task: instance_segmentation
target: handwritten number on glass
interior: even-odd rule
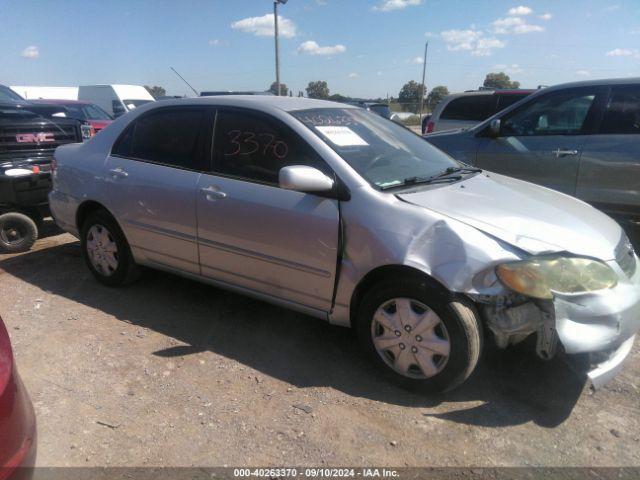
[[[277,140],[274,135],[266,133],[255,133],[250,131],[232,130],[227,133],[233,150],[224,156],[252,155],[258,152],[263,156],[270,154],[279,159],[284,159],[288,153],[288,145],[283,140]],[[262,143],[256,139],[267,139]],[[243,151],[243,144],[247,150]]]

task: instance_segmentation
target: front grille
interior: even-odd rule
[[[626,234],[623,234],[615,252],[617,262],[623,272],[630,278],[635,274],[637,264],[634,250]]]
[[[73,125],[33,124],[35,125],[5,126],[0,126],[0,154],[14,153],[22,157],[53,150],[60,145],[82,141],[77,127]],[[19,142],[16,137],[21,134],[37,134],[44,133],[52,134],[54,141],[46,142]]]

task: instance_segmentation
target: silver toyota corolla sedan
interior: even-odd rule
[[[506,347],[534,335],[538,355],[550,359],[560,348],[569,353],[592,352],[594,362],[589,375],[596,387],[612,377],[630,351],[640,324],[640,274],[637,258],[624,232],[613,220],[583,202],[554,191],[459,163],[406,129],[365,110],[338,103],[296,98],[235,96],[169,101],[145,105],[122,117],[87,143],[57,148],[50,204],[56,222],[79,239],[88,268],[104,285],[117,286],[134,280],[140,265],[165,270],[267,300],[337,324],[355,328],[363,348],[385,373],[404,385],[429,390],[448,390],[464,382],[477,366],[485,338],[492,336],[499,347]]]

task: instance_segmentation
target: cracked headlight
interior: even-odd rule
[[[567,294],[582,293],[611,288],[617,284],[617,277],[614,271],[607,265],[600,261],[585,258],[569,257],[539,257],[516,262],[499,265],[496,269],[497,276],[504,285],[517,292],[530,297],[544,299],[552,299],[554,293]]]

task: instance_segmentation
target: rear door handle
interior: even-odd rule
[[[112,175],[112,176],[117,177],[124,178],[128,177],[128,173],[121,167],[116,167],[116,168],[109,170]]]
[[[579,154],[578,150],[562,149],[558,148],[552,153],[554,153],[556,157],[569,156],[574,156]]]
[[[219,190],[217,187],[213,186],[209,186],[207,187],[201,188],[201,192],[205,194],[207,199],[207,200],[212,201],[217,199],[221,199],[226,198],[227,194]]]

